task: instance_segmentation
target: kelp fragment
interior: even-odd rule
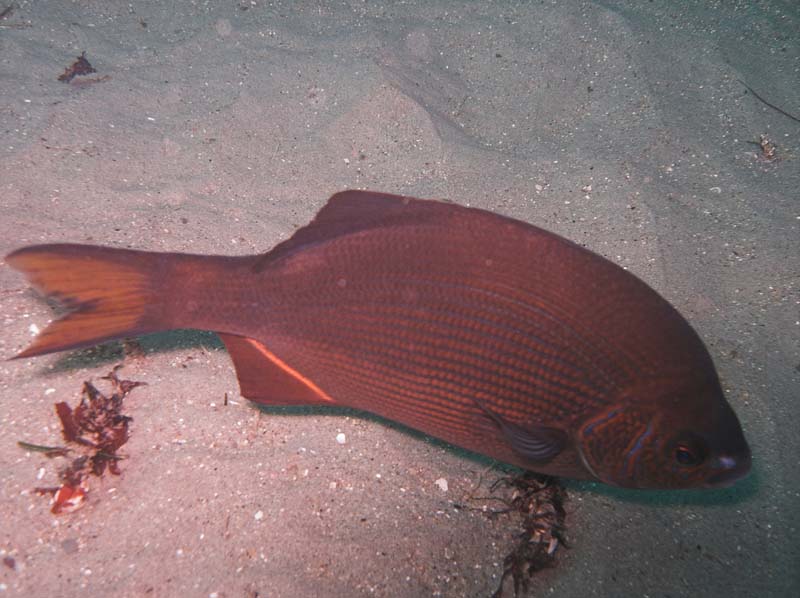
[[[481,499],[498,501],[502,506],[496,509],[478,508],[492,518],[507,517],[513,524],[521,526],[521,532],[516,534],[514,548],[504,559],[504,568],[499,585],[491,598],[499,598],[504,595],[504,585],[509,576],[513,579],[514,596],[528,592],[531,578],[539,571],[556,565],[558,547],[568,545],[564,536],[566,513],[563,506],[567,496],[566,491],[556,478],[530,472],[521,475],[501,477],[490,486],[490,496]]]
[[[72,454],[76,455],[68,465],[59,471],[60,486],[35,488],[36,493],[52,495],[52,512],[56,514],[73,511],[82,506],[89,488],[88,479],[90,475],[101,477],[107,470],[113,475],[120,475],[119,461],[125,457],[116,453],[128,441],[130,417],[122,413],[123,400],[132,389],[147,383],[120,379],[117,375],[118,365],[103,379],[111,381],[112,392],[108,397],[100,391],[89,381],[84,382],[81,401],[73,410],[66,402],[56,403],[55,408],[62,427],[62,436],[67,446],[55,447],[18,442],[22,448],[43,453],[49,457],[65,457]]]
[[[68,84],[75,77],[81,75],[86,75],[97,72],[95,68],[90,63],[86,58],[85,51],[75,60],[73,64],[65,69],[64,73],[58,77],[58,80]]]

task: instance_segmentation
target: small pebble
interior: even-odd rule
[[[448,484],[447,480],[443,478],[438,478],[434,483],[438,486],[441,491],[446,492],[448,491]]]
[[[344,433],[341,433],[337,434],[336,439],[337,443],[342,444],[342,445],[346,443],[346,436]]]

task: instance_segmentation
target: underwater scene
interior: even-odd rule
[[[800,436],[800,6],[792,2],[629,1],[370,1],[0,1],[0,317],[0,596],[397,597],[786,597],[800,595]]]

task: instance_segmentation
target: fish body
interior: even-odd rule
[[[725,399],[711,358],[695,331],[668,302],[635,276],[598,255],[545,230],[489,212],[444,202],[351,190],[334,195],[311,223],[264,255],[232,257],[142,252],[81,245],[44,245],[20,249],[5,258],[47,296],[60,300],[72,312],[49,326],[20,357],[92,345],[107,340],[175,328],[194,328],[218,332],[231,355],[244,397],[270,405],[303,404],[343,405],[375,413],[456,445],[537,472],[642,488],[710,487],[730,484],[750,470],[750,453],[736,415]]]

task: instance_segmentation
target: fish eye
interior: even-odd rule
[[[705,443],[699,438],[687,435],[677,440],[674,445],[673,452],[674,461],[681,466],[690,467],[698,465],[706,459],[707,452]]]
[[[697,465],[700,461],[698,456],[690,447],[680,444],[675,448],[675,461],[681,465],[688,466]]]

